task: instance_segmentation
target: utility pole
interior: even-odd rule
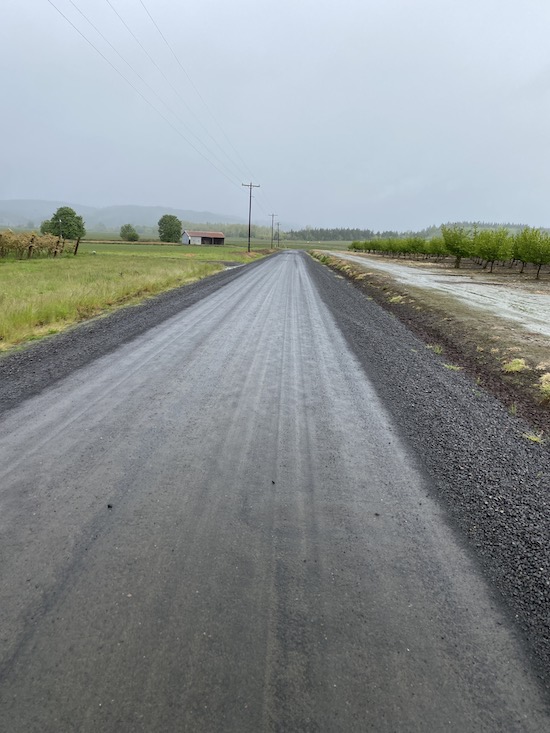
[[[279,215],[275,214],[270,214],[271,218],[271,247],[269,248],[273,249],[274,235],[274,217]]]
[[[249,188],[249,208],[248,231],[248,251],[250,254],[251,248],[250,250],[251,230],[251,216],[252,194],[252,189],[261,186],[258,184],[254,184],[251,182],[248,184],[242,184],[242,186]]]
[[[280,222],[277,222],[277,248],[280,249]]]

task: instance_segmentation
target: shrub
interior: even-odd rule
[[[134,242],[139,240],[139,234],[131,224],[126,224],[121,226],[120,231],[120,237],[125,241]]]

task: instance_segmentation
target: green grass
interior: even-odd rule
[[[280,249],[285,249],[348,250],[352,241],[324,241],[320,242],[311,240],[286,240],[281,236],[280,245]],[[89,231],[85,239],[86,243],[91,243],[97,241],[118,243],[124,245],[117,232],[99,232]],[[241,248],[247,248],[247,239],[240,237],[232,237],[226,236],[226,246]],[[251,238],[251,249],[270,249],[270,238]],[[146,238],[149,235],[141,235],[142,239],[147,243],[162,244],[155,239],[149,243]],[[275,232],[274,248],[277,245]],[[197,226],[198,229],[203,229],[203,226]],[[141,245],[141,241],[137,243],[130,243]]]
[[[246,262],[262,255],[228,247],[192,247],[126,244],[118,243],[84,243],[77,257],[70,255],[54,259],[18,260],[0,261],[0,350],[4,351],[26,342],[61,330],[77,322],[100,314],[115,307],[135,302],[148,296],[200,279],[223,269],[221,262]]]
[[[539,389],[544,401],[546,402],[550,401],[550,373],[546,372],[539,379]]]
[[[516,358],[504,364],[502,368],[504,372],[511,373],[518,373],[524,371],[529,368],[528,367],[524,358]]]
[[[545,443],[544,434],[542,431],[538,433],[530,432],[522,433],[522,437],[527,440],[536,443],[541,444]]]
[[[270,246],[263,243],[262,252],[255,251],[247,252],[247,244],[242,245],[228,244],[221,246],[210,246],[163,244],[159,242],[137,243],[129,243],[113,241],[105,242],[86,241],[80,244],[79,254],[90,254],[94,251],[98,254],[144,256],[153,256],[157,258],[171,257],[213,262],[247,262],[262,256]]]

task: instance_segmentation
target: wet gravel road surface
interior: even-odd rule
[[[547,287],[533,280],[532,275],[520,285],[514,282],[498,281],[498,274],[493,275],[479,270],[474,275],[458,271],[451,275],[435,268],[413,266],[385,260],[380,257],[354,254],[343,251],[335,251],[329,253],[338,258],[347,260],[366,269],[379,270],[387,273],[398,281],[414,287],[434,290],[454,298],[470,307],[486,311],[500,318],[521,324],[528,331],[550,337],[550,298]]]
[[[540,529],[533,515],[525,532],[506,493],[520,474],[525,479],[521,499],[533,499],[547,477],[548,457],[540,446],[525,445],[505,411],[487,396],[476,397],[464,376],[446,371],[393,317],[369,302],[349,284],[303,254],[289,251],[204,284],[190,301],[180,290],[181,310],[139,332],[140,309],[130,309],[100,323],[114,341],[117,326],[137,333],[101,351],[101,336],[80,329],[0,364],[0,396],[9,407],[0,422],[0,731],[96,731],[548,731],[550,723],[545,677],[544,596],[536,611],[535,590],[544,593],[547,576],[531,579],[532,560],[522,560],[525,572],[515,581],[509,546],[544,563],[544,551],[535,543],[531,552],[516,544]],[[51,386],[30,373],[33,396],[25,399],[23,360],[48,370],[86,332],[90,357],[74,371],[67,367]],[[514,447],[513,466],[487,448]],[[503,488],[497,511],[482,503]]]

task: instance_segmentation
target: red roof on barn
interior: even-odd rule
[[[224,238],[224,233],[220,232],[196,231],[191,231],[185,230],[189,237],[201,237],[220,238]]]

